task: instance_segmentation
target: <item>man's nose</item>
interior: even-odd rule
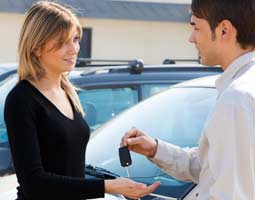
[[[195,39],[194,32],[192,32],[189,38],[189,42],[191,43],[195,43]]]

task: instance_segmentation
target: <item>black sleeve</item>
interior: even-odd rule
[[[11,93],[8,96],[5,103],[4,116],[8,134],[9,141],[14,163],[15,168],[19,184],[25,196],[29,199],[73,199],[71,200],[78,199],[104,197],[104,180],[86,180],[82,178],[69,177],[45,172],[41,162],[40,149],[37,134],[37,126],[38,114],[36,114],[36,107],[34,103],[22,93]]]

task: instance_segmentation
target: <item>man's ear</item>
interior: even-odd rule
[[[220,22],[218,26],[220,32],[221,38],[225,40],[227,39],[227,40],[233,37],[236,37],[236,32],[235,28],[229,20],[224,20]]]

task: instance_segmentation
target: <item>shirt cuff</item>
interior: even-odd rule
[[[154,156],[155,157],[147,157],[148,159],[154,163],[158,163],[166,161],[166,157],[169,163],[169,160],[171,163],[171,159],[175,157],[175,149],[178,148],[177,146],[163,141],[158,139],[157,138],[157,143],[158,143],[156,152]]]

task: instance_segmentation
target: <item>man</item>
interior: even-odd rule
[[[128,146],[130,150],[144,155],[168,173],[178,179],[186,181],[192,181],[198,183],[198,192],[193,199],[206,200],[255,200],[255,55],[254,51],[255,43],[255,0],[192,0],[191,7],[192,16],[191,23],[193,30],[189,40],[196,45],[199,53],[201,63],[205,65],[219,65],[223,68],[224,72],[216,82],[216,87],[218,91],[218,96],[216,104],[213,110],[210,114],[204,127],[203,133],[200,140],[199,147],[188,149],[183,149],[177,146],[159,140],[155,140],[138,129],[132,129],[123,136],[121,143],[122,146]]]

